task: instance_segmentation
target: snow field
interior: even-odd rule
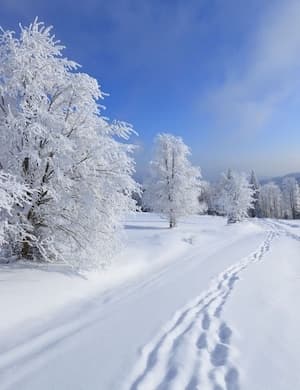
[[[154,342],[144,348],[141,359],[134,371],[132,382],[125,386],[125,389],[135,390],[140,389],[195,389],[199,388],[212,389],[238,389],[239,372],[230,361],[229,353],[231,348],[231,339],[232,331],[226,322],[221,320],[222,309],[230,295],[235,283],[239,278],[239,274],[253,262],[260,261],[265,254],[270,249],[270,245],[275,236],[275,232],[270,232],[258,250],[248,257],[225,271],[214,281],[208,291],[197,298],[196,302],[176,314],[173,320],[157,338]]]
[[[114,264],[104,272],[85,274],[84,278],[52,270],[28,268],[24,277],[24,269],[16,267],[9,272],[1,268],[0,294],[6,298],[0,301],[2,311],[7,313],[6,322],[1,323],[0,342],[0,388],[13,390],[62,389],[141,390],[196,389],[219,390],[283,390],[300,388],[298,364],[300,314],[297,308],[297,298],[300,294],[299,274],[300,221],[258,220],[227,226],[225,219],[216,217],[192,217],[185,219],[175,230],[166,229],[167,223],[154,214],[140,214],[126,221],[127,245],[116,258]],[[12,303],[20,307],[30,296],[32,302],[22,311],[14,309]],[[46,303],[40,293],[43,285],[46,289]],[[48,296],[52,294],[56,299],[54,303]]]

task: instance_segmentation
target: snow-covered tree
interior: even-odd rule
[[[248,181],[247,176],[243,173],[232,172],[230,169],[227,174],[223,174],[221,182],[221,189],[219,199],[219,206],[224,212],[227,217],[228,223],[234,223],[242,220],[248,216],[249,209],[253,208],[253,197],[254,191]]]
[[[150,207],[154,211],[160,213],[168,219],[170,228],[174,227],[180,217],[195,213],[200,211],[200,205],[198,199],[201,189],[201,176],[199,168],[192,166],[189,160],[190,150],[180,137],[176,137],[170,134],[159,134],[155,140],[155,148],[153,161],[150,164],[150,177],[148,181],[145,185],[144,201],[145,205]]]
[[[224,210],[221,210],[219,202],[220,190],[220,183],[211,183],[207,181],[202,181],[201,186],[201,192],[200,201],[201,206],[205,209],[203,211],[207,213],[209,215],[225,215]]]
[[[300,191],[299,186],[295,178],[293,177],[285,177],[282,184],[283,202],[283,216],[287,218],[294,219],[298,217],[300,213]]]
[[[253,193],[253,206],[249,211],[249,216],[252,217],[258,217],[259,215],[259,197],[260,185],[255,173],[254,170],[252,170],[250,175],[249,182],[254,192]]]
[[[222,190],[222,185],[221,181],[216,181],[218,182],[209,183],[209,186],[204,189],[205,193],[206,201],[208,206],[208,210],[207,211],[208,215],[215,215],[224,216],[225,212],[222,205],[220,203],[220,194]]]
[[[62,56],[63,48],[51,33],[51,27],[46,27],[36,20],[27,27],[22,27],[18,38],[12,31],[2,31],[0,38],[0,118],[1,166],[9,173],[15,175],[19,183],[27,185],[31,190],[29,204],[12,212],[12,220],[27,225],[27,232],[18,248],[14,248],[16,254],[27,259],[53,261],[65,261],[72,264],[90,262],[93,257],[90,252],[97,245],[98,255],[102,260],[111,254],[115,243],[115,233],[119,226],[121,217],[130,210],[135,209],[135,203],[130,194],[138,188],[131,176],[134,170],[134,162],[131,156],[132,147],[117,140],[122,139],[127,140],[133,130],[127,123],[114,121],[110,123],[102,114],[103,107],[97,103],[104,95],[96,80],[86,74],[78,72],[78,65]]]
[[[266,184],[261,187],[260,191],[259,200],[261,215],[262,217],[271,218],[278,218],[282,217],[282,194],[279,186],[272,182]]]
[[[210,198],[211,192],[211,186],[209,182],[204,180],[202,180],[201,185],[200,194],[198,198],[200,206],[201,212],[201,213],[206,214],[209,212],[211,204],[211,196]]]
[[[17,182],[15,177],[6,173],[4,173],[1,169],[0,174],[0,247],[6,242],[4,238],[11,234],[20,242],[22,242],[24,235],[26,231],[26,227],[18,221],[15,223],[8,223],[9,218],[11,217],[13,208],[16,207],[23,207],[30,199],[29,190],[26,186],[21,184]]]

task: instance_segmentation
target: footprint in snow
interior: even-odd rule
[[[207,338],[206,333],[202,333],[198,339],[196,344],[198,348],[199,349],[203,349],[207,348]]]
[[[206,312],[202,321],[202,327],[204,330],[208,330],[211,322],[209,315]]]
[[[229,345],[230,344],[230,340],[232,335],[232,332],[230,328],[224,323],[222,323],[219,329],[219,338],[221,342],[221,343]]]

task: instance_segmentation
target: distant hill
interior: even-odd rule
[[[300,172],[296,172],[298,173],[291,173],[283,176],[279,176],[271,178],[265,178],[261,180],[260,181],[261,184],[265,184],[271,182],[273,182],[280,186],[281,186],[283,180],[288,177],[294,177],[298,182],[300,185]]]

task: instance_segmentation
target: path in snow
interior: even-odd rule
[[[285,229],[279,228],[278,224],[270,223],[271,230],[264,241],[254,253],[222,272],[207,291],[199,296],[195,301],[177,313],[171,321],[155,339],[143,348],[140,358],[124,389],[137,390],[155,389],[159,390],[176,389],[196,390],[201,388],[207,390],[239,390],[239,371],[233,362],[232,357],[237,353],[231,345],[232,330],[228,324],[222,320],[221,316],[223,307],[232,291],[240,273],[252,263],[260,261],[269,250],[271,242],[279,233],[290,234]],[[294,234],[293,239],[300,239]]]

